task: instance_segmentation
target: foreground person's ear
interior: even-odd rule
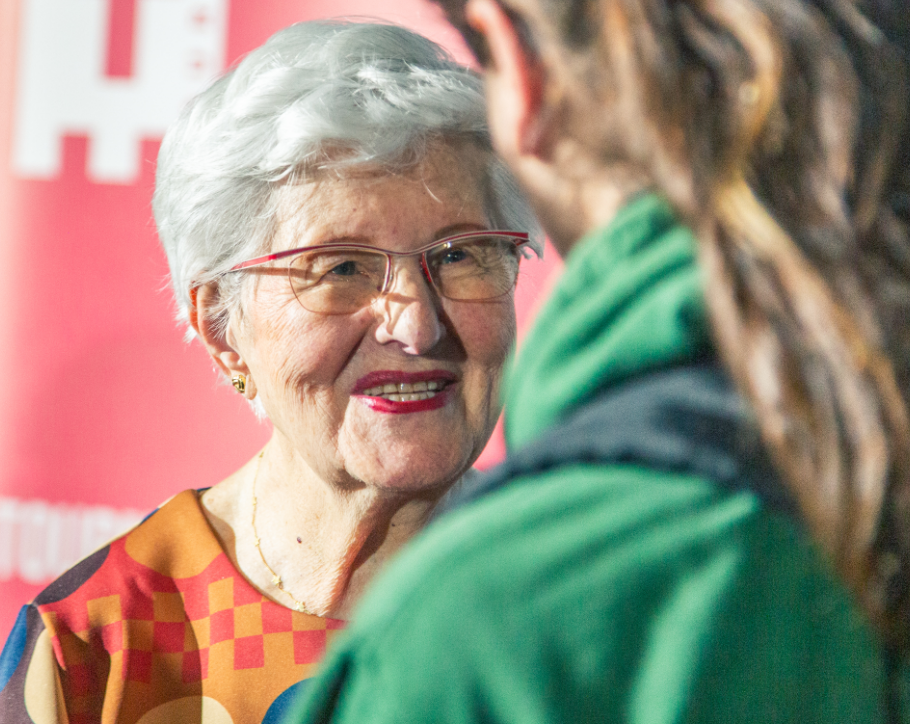
[[[527,47],[509,15],[495,0],[469,0],[465,10],[466,18],[471,27],[484,36],[489,51],[490,65],[484,69],[492,140],[495,150],[507,159],[528,155],[544,158],[549,155],[552,130],[553,114],[545,102],[545,70],[540,60]]]
[[[223,330],[217,322],[216,310],[219,302],[219,291],[217,285],[209,283],[195,287],[190,291],[189,321],[212,358],[217,367],[230,379],[235,389],[246,398],[251,399],[255,397],[255,386],[249,369],[236,347],[230,331]]]

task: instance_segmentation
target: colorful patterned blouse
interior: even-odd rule
[[[296,612],[265,598],[233,566],[207,522],[196,491],[187,490],[174,497],[127,534],[75,565],[22,609],[0,659],[0,721],[4,724],[195,724],[270,724],[277,721],[322,657],[327,641],[344,622]]]

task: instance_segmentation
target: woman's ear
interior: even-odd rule
[[[216,284],[209,283],[191,289],[190,296],[189,321],[218,368],[233,381],[240,375],[244,380],[243,389],[237,388],[245,397],[252,399],[256,394],[249,368],[236,346],[235,340],[229,330],[225,330],[218,322],[218,316],[220,293]]]
[[[495,150],[509,162],[524,156],[534,156],[547,161],[554,136],[554,114],[545,101],[546,72],[541,60],[529,50],[508,14],[495,0],[469,0],[465,12],[468,23],[485,38],[489,50],[490,64],[485,70],[486,91],[491,134]]]

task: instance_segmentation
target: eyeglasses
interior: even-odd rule
[[[288,260],[287,272],[292,290],[302,306],[312,312],[331,315],[352,313],[368,305],[389,290],[393,277],[393,258],[402,259],[419,255],[424,276],[441,297],[461,301],[479,301],[492,300],[508,294],[516,285],[520,259],[528,253],[530,241],[528,233],[509,231],[483,231],[463,233],[447,237],[411,252],[397,252],[361,244],[337,244],[303,247],[266,255],[237,264],[225,273],[246,270],[284,259]]]

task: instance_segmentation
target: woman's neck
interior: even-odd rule
[[[202,495],[203,509],[231,560],[249,581],[278,603],[322,616],[344,618],[386,560],[422,528],[442,493],[408,498],[351,481],[323,481],[302,459],[284,450],[275,437],[261,452],[240,470]]]

